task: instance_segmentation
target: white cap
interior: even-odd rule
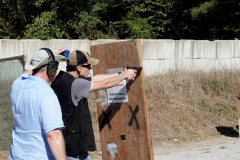
[[[45,65],[46,65],[50,62],[51,62],[50,58],[47,52],[48,51],[42,50],[38,50],[38,51],[34,53],[32,58],[30,62],[30,65],[25,65],[25,70],[33,70],[39,68],[40,68]],[[64,56],[53,54],[54,56],[55,61],[57,61],[61,60],[66,61],[66,58]]]

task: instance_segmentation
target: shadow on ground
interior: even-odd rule
[[[215,127],[220,134],[225,136],[232,137],[239,137],[239,132],[238,134],[239,126],[233,127],[217,126],[219,127]]]

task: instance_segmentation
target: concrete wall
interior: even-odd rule
[[[163,73],[168,72],[172,70],[192,70],[199,69],[204,71],[208,71],[213,68],[218,69],[228,68],[229,69],[240,69],[239,61],[240,61],[240,40],[223,40],[219,41],[197,40],[180,40],[160,39],[158,40],[143,40],[144,44],[141,48],[143,64],[145,75],[151,75],[157,73]],[[97,40],[92,41],[88,40],[68,40],[64,39],[44,40],[18,40],[0,39],[0,59],[14,56],[23,55],[23,54],[28,56],[28,63],[34,52],[43,47],[54,49],[58,47],[64,47],[70,50],[78,49],[85,50],[90,52],[90,46],[95,45],[123,41],[121,40],[115,40],[111,39]],[[61,62],[60,69],[65,70],[65,64]]]

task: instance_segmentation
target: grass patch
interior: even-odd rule
[[[11,107],[10,96],[12,81],[2,80],[0,82],[1,83],[0,88],[0,124],[1,122],[0,129],[0,140],[1,138],[0,145],[0,149],[2,150],[6,150],[10,149],[11,142],[12,136],[13,118]]]
[[[156,143],[163,141],[172,141],[173,136],[181,141],[187,141],[200,139],[204,139],[213,135],[218,136],[220,135],[215,128],[218,126],[228,126],[232,127],[237,125],[236,99],[235,92],[235,87],[239,84],[240,76],[240,71],[223,69],[224,70],[212,70],[208,72],[196,71],[174,71],[164,74],[147,77],[145,79],[145,89],[152,92],[147,92],[151,127],[152,138],[160,140],[157,142],[153,140]]]

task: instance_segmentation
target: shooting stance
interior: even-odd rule
[[[8,160],[67,160],[66,155],[64,141],[61,131],[64,127],[60,105],[54,91],[50,87],[48,83],[54,80],[58,67],[58,60],[66,60],[65,57],[59,55],[53,54],[51,50],[46,48],[43,48],[33,54],[30,64],[25,66],[26,70],[32,71],[32,75],[28,73],[23,73],[19,78],[14,81],[10,97],[12,110],[14,119],[14,124],[12,134],[12,142]]]
[[[99,60],[91,57],[87,52],[79,50],[75,50],[69,54],[69,59],[67,62],[67,72],[60,71],[58,75],[51,85],[57,96],[61,106],[62,112],[62,117],[66,128],[62,130],[65,141],[67,156],[68,160],[74,160],[78,159],[91,160],[91,158],[88,154],[88,151],[95,151],[96,147],[92,125],[91,115],[89,110],[87,98],[89,92],[92,91],[109,88],[115,86],[120,82],[125,79],[134,80],[136,75],[136,71],[131,69],[125,69],[122,73],[106,74],[96,75],[92,77],[88,77],[89,73],[92,68],[91,65],[97,65],[99,62]]]

